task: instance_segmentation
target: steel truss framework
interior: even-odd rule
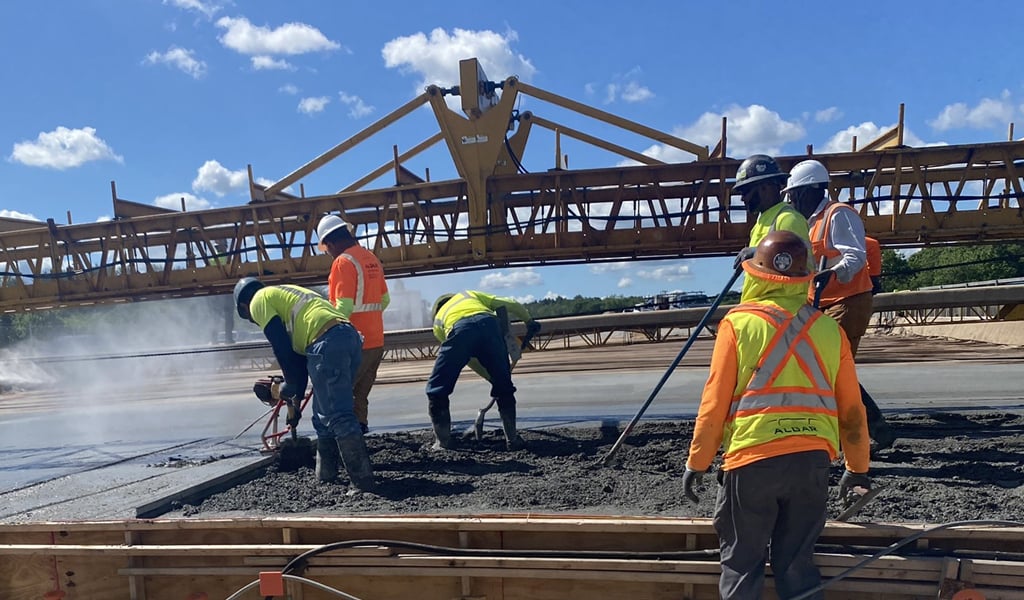
[[[745,246],[750,225],[742,205],[731,200],[731,182],[740,161],[724,157],[726,135],[712,151],[510,79],[501,84],[504,93],[488,107],[463,103],[468,119],[448,109],[442,97],[451,91],[431,86],[426,93],[269,187],[250,183],[253,199],[248,205],[191,212],[170,211],[119,199],[113,185],[114,221],[67,225],[6,220],[0,223],[0,307],[5,312],[65,306],[228,293],[239,277],[256,274],[269,283],[324,284],[330,258],[315,251],[315,227],[322,214],[336,213],[353,225],[362,243],[376,252],[390,277],[520,265],[566,264],[610,260],[721,256]],[[831,195],[858,207],[868,232],[888,248],[1024,239],[1024,142],[1005,142],[912,149],[898,144],[903,123],[860,151],[815,156],[832,172]],[[395,120],[429,101],[442,131],[386,164],[337,194],[297,197],[282,191]],[[526,93],[694,154],[693,162],[667,164],[533,115],[515,113],[511,107],[517,93]],[[646,164],[614,168],[523,173],[517,167],[533,123],[593,144]],[[444,138],[462,178],[436,182],[424,181],[408,172],[401,163]],[[357,189],[393,169],[397,185],[383,189]],[[779,157],[784,170],[807,156]]]

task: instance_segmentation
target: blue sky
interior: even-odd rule
[[[1024,4],[1010,1],[974,6],[964,2],[641,2],[630,4],[574,2],[479,3],[171,0],[10,1],[0,22],[6,89],[0,101],[0,216],[25,219],[90,222],[111,217],[110,180],[124,199],[176,208],[183,196],[190,210],[248,203],[245,170],[251,163],[256,178],[273,182],[405,103],[429,84],[456,85],[459,59],[476,56],[492,81],[515,75],[538,87],[710,147],[717,143],[722,115],[729,116],[729,155],[740,158],[753,153],[800,154],[809,143],[819,152],[849,149],[853,134],[862,144],[896,123],[899,104],[905,102],[908,145],[1005,141],[1010,121],[1024,129],[1024,77],[1019,73],[1020,43],[1011,26],[1024,18]],[[729,276],[731,259],[702,259],[585,266],[504,269],[405,279],[405,285],[431,298],[448,289],[475,288],[529,300],[552,295],[648,295],[664,290],[718,292]],[[407,149],[437,130],[432,114],[422,109],[305,180],[306,194],[330,194],[391,159],[392,145]],[[693,158],[579,121],[550,105],[529,98],[519,107],[668,161]],[[615,166],[620,158],[582,145],[562,142],[572,168]],[[437,180],[456,176],[444,149],[419,157],[408,166]],[[553,145],[532,139],[522,162],[531,171],[552,167]]]

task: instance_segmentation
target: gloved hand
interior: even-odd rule
[[[871,276],[870,279],[872,283],[872,288],[871,292],[873,296],[883,291],[882,281],[880,276]]]
[[[286,401],[298,400],[301,399],[302,390],[300,390],[298,385],[296,385],[287,381],[281,385],[279,391],[280,397]]]
[[[541,331],[541,324],[535,320],[531,320],[526,323],[527,335],[532,337]]]
[[[813,288],[816,289],[827,286],[830,281],[836,274],[835,270],[825,269],[815,274],[813,278]]]
[[[738,252],[734,261],[733,266],[734,270],[740,268],[741,263],[752,258],[755,253],[755,247],[745,247]]]
[[[697,471],[687,468],[684,474],[683,481],[684,493],[687,499],[695,504],[699,504],[699,498],[694,489],[697,486],[701,485],[705,471]]]
[[[856,473],[846,470],[839,483],[839,493],[840,497],[844,502],[852,495],[859,496],[871,489],[871,483],[870,479],[866,473]],[[862,488],[862,491],[856,491],[855,488]]]

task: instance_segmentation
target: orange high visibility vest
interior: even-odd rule
[[[821,216],[810,229],[810,239],[816,264],[823,255],[830,262],[841,255],[840,251],[827,245],[829,229],[834,212],[838,210],[850,210],[856,214],[855,210],[848,205],[837,202],[830,202],[826,207]],[[847,283],[842,283],[834,276],[823,290],[820,302],[820,307],[826,307],[841,301],[846,298],[869,291],[873,289],[867,264]],[[812,287],[808,292],[809,301],[813,301],[815,291]]]

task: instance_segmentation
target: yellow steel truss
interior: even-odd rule
[[[457,92],[432,86],[422,95],[268,187],[256,185],[250,169],[252,200],[248,205],[199,211],[169,211],[120,199],[112,186],[115,219],[109,222],[61,225],[8,220],[0,223],[0,311],[20,311],[71,305],[228,293],[239,277],[253,274],[270,283],[324,284],[331,259],[314,251],[314,229],[321,215],[334,212],[355,226],[357,237],[376,252],[391,277],[501,266],[555,264],[635,258],[705,257],[731,254],[745,244],[749,226],[742,205],[730,201],[731,185],[739,160],[724,158],[725,134],[714,151],[508,78],[500,84],[486,82],[475,63],[463,65],[462,89],[477,87],[476,102],[462,101],[467,118],[448,108],[443,96]],[[832,196],[858,206],[870,234],[889,247],[1024,239],[1024,214],[1021,209],[1024,141],[921,148],[903,147],[901,124],[858,151],[814,156],[832,172]],[[349,185],[325,196],[296,196],[283,191],[421,105],[429,104],[438,120],[439,132]],[[533,124],[564,134],[635,160],[638,166],[582,170],[555,169],[541,173],[523,173],[517,164]],[[530,113],[516,114],[512,103],[521,92],[693,154],[693,162],[667,164]],[[405,169],[402,163],[444,139],[461,177],[451,180],[428,182]],[[361,189],[390,170],[398,185],[381,189]],[[777,159],[785,170],[807,156],[790,156]]]

